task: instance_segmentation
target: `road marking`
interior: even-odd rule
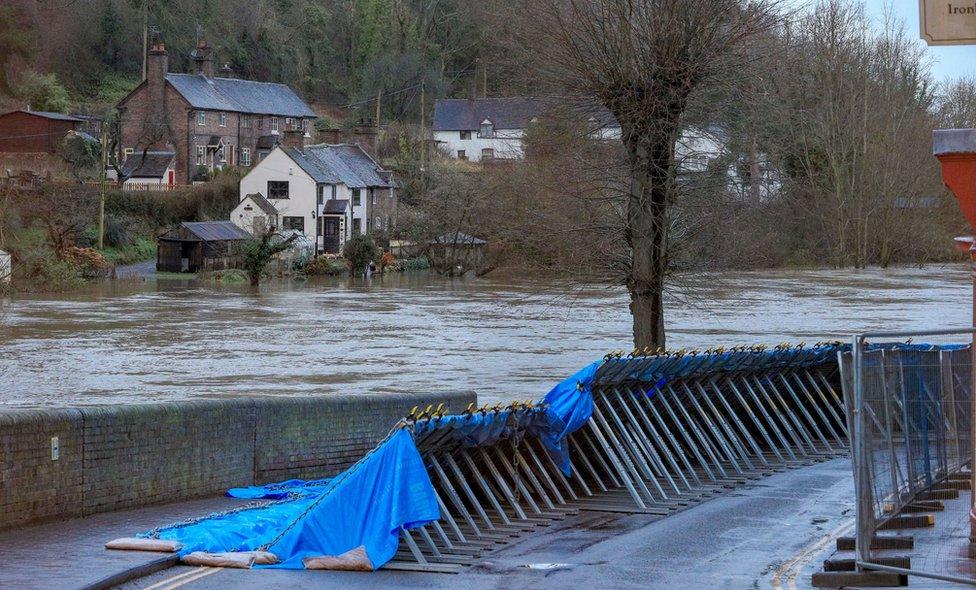
[[[825,548],[838,537],[843,535],[853,529],[856,523],[855,519],[850,519],[803,549],[778,568],[774,574],[772,582],[774,590],[783,590],[783,583],[785,579],[788,590],[796,590],[796,579],[800,572]]]
[[[200,567],[168,578],[154,584],[142,590],[173,590],[180,587],[218,572],[223,569],[218,567],[214,568],[206,567]]]
[[[197,568],[193,568],[188,571],[177,574],[163,580],[145,588],[142,590],[156,590],[160,587],[171,582],[187,576],[189,576],[198,573],[199,569]]]

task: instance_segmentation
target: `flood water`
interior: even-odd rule
[[[125,403],[248,395],[278,396],[476,390],[482,402],[540,398],[555,383],[610,350],[632,347],[627,296],[623,289],[522,278],[447,279],[432,275],[403,274],[368,280],[338,279],[264,285],[257,294],[246,288],[173,281],[119,282],[96,286],[81,294],[20,297],[0,302],[0,405],[28,407]],[[916,330],[967,326],[971,320],[970,271],[963,265],[859,271],[770,271],[714,275],[693,301],[673,299],[667,317],[670,347],[690,347],[822,340],[868,330]]]

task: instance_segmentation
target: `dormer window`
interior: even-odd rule
[[[490,119],[486,119],[481,122],[480,129],[479,137],[484,138],[494,138],[494,127],[492,122]]]

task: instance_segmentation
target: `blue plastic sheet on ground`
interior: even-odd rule
[[[317,495],[327,489],[330,479],[307,480],[294,479],[286,481],[258,486],[253,486],[229,489],[225,495],[236,498],[256,500],[261,499],[272,499],[276,500]]]
[[[593,409],[593,401],[591,387],[598,368],[603,364],[603,360],[592,363],[555,386],[544,398],[547,405],[546,415],[549,423],[538,428],[537,434],[549,452],[557,466],[568,476],[571,472],[571,463],[568,450],[564,440],[568,435],[581,427],[590,419]]]
[[[415,528],[439,519],[440,513],[434,489],[410,433],[404,429],[400,429],[349,469],[330,481],[320,493],[258,507],[212,515],[194,522],[174,525],[143,535],[178,541],[183,544],[181,556],[193,551],[219,552],[256,550],[264,547],[279,557],[280,563],[270,567],[302,570],[304,557],[328,555],[336,556],[362,546],[374,568],[378,568],[391,559],[397,550],[400,528]]]

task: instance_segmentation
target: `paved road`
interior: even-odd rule
[[[641,588],[669,589],[714,588],[736,589],[790,587],[791,576],[798,574],[794,587],[809,588],[809,564],[829,554],[832,544],[824,539],[850,522],[853,512],[853,490],[849,459],[838,459],[800,470],[778,474],[662,520],[642,515],[620,516],[601,513],[583,513],[573,522],[566,521],[484,558],[484,562],[457,575],[392,572],[361,573],[265,570],[237,570],[177,567],[127,585],[126,589],[158,590],[193,589],[337,588],[368,589],[400,587],[465,589],[470,588],[557,588],[564,589]],[[531,564],[567,564],[556,569],[531,569]]]

